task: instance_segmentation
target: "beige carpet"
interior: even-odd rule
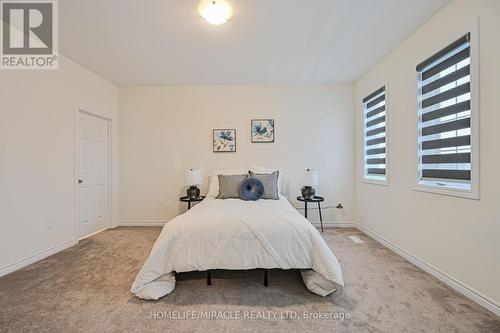
[[[244,332],[248,331],[273,332],[412,332],[500,332],[500,319],[474,303],[464,298],[429,275],[354,229],[328,229],[323,236],[337,255],[344,269],[345,291],[324,298],[311,293],[305,288],[297,271],[270,271],[270,287],[262,286],[262,271],[214,271],[212,287],[206,285],[205,274],[200,272],[180,274],[176,291],[158,301],[144,301],[134,297],[129,291],[131,284],[160,230],[154,227],[123,227],[103,232],[82,241],[78,245],[18,271],[0,278],[0,332]],[[364,240],[365,244],[354,244],[348,235],[355,235]],[[212,316],[208,320],[201,316]]]

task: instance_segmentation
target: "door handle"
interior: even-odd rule
[[[80,179],[78,181],[79,184],[83,183],[83,181],[84,180]]]

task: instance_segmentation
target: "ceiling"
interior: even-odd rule
[[[441,8],[449,0],[227,0],[233,8],[233,15],[228,23],[218,26],[213,26],[205,22],[196,11],[200,0],[59,0],[59,24],[60,52],[119,86],[144,85],[214,85],[237,84],[317,84],[355,81]]]

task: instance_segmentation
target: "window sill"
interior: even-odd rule
[[[437,187],[437,186],[421,184],[417,184],[414,188],[415,191],[417,191],[437,194],[464,198],[468,199],[479,200],[480,198],[479,194],[474,191],[470,190],[465,190],[449,188]]]
[[[363,180],[362,181],[367,184],[369,184],[383,186],[389,187],[388,180],[379,180],[375,179],[363,178]]]

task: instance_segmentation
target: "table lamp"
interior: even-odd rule
[[[202,179],[200,170],[196,169],[190,169],[185,172],[185,186],[188,186],[187,191],[187,197],[191,199],[195,199],[199,197],[200,195],[200,190],[197,186],[202,184]]]
[[[302,197],[305,199],[310,199],[314,198],[315,194],[315,191],[313,187],[314,186],[318,185],[318,175],[317,170],[313,169],[307,169],[304,173],[303,182],[303,186],[301,190]]]

